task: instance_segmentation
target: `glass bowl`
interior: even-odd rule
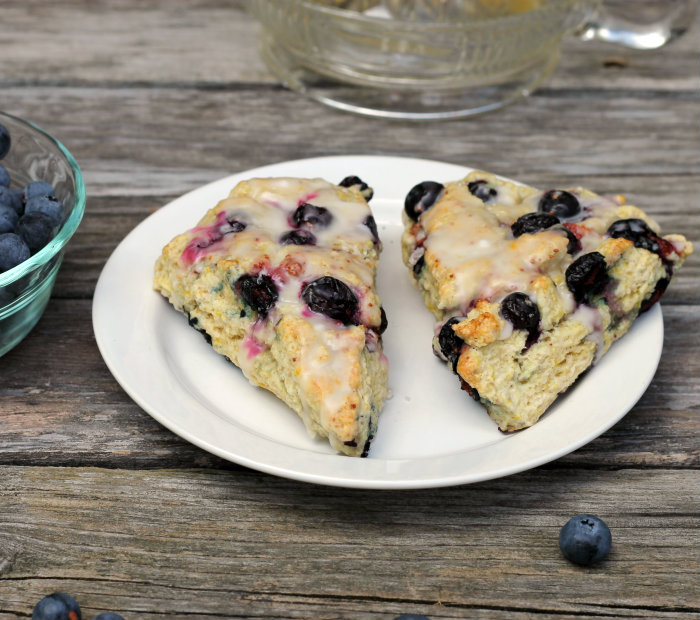
[[[548,76],[556,66],[561,39],[580,25],[599,0],[466,0],[451,4],[435,0],[287,0],[249,0],[249,9],[262,26],[260,43],[262,56],[275,76],[288,87],[334,107],[367,115],[403,119],[432,119],[460,117],[495,109],[530,92]],[[438,7],[443,14],[423,16],[430,7]],[[455,15],[445,12],[445,7],[462,7]],[[504,8],[501,12],[484,11],[495,4]]]
[[[52,184],[57,198],[62,202],[65,212],[64,220],[47,244],[28,259],[11,269],[0,274],[0,356],[5,354],[22,340],[35,325],[43,313],[50,297],[56,277],[62,261],[65,246],[74,234],[83,216],[86,198],[84,182],[80,169],[70,152],[57,140],[33,124],[11,115],[0,112],[0,123],[6,127],[11,137],[11,147],[6,157],[0,161],[10,174],[12,188],[21,188],[31,181],[41,180]]]

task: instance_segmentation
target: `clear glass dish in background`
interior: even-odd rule
[[[80,169],[70,152],[57,140],[31,123],[0,111],[0,123],[9,130],[12,140],[10,151],[1,162],[11,175],[11,187],[22,188],[30,181],[39,180],[45,181],[54,185],[56,196],[63,204],[65,211],[65,219],[48,244],[25,261],[13,268],[0,274],[0,357],[6,353],[20,342],[33,328],[43,313],[50,297],[56,277],[62,261],[65,246],[76,231],[84,213],[86,199],[84,182]]]
[[[697,0],[610,0],[604,3],[599,0],[284,0],[249,0],[250,10],[262,26],[261,53],[272,72],[286,86],[333,107],[366,115],[405,119],[435,119],[461,117],[496,109],[535,90],[551,73],[558,63],[560,43],[564,37],[576,32],[586,39],[603,39],[638,49],[654,49],[677,37],[689,25]]]

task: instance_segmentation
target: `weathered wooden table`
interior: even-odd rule
[[[219,459],[176,437],[139,408],[116,383],[97,350],[91,320],[92,295],[102,266],[122,238],[144,218],[181,193],[218,178],[259,165],[312,156],[358,153],[423,157],[489,169],[534,184],[583,184],[601,192],[620,192],[655,216],[666,231],[684,231],[696,244],[700,235],[700,38],[696,24],[686,36],[657,53],[635,53],[600,44],[567,43],[561,65],[550,82],[530,99],[488,116],[444,123],[416,124],[361,118],[326,109],[278,86],[256,54],[256,25],[236,0],[122,0],[106,3],[72,0],[5,0],[0,6],[0,108],[38,123],[66,143],[83,168],[89,195],[85,219],[69,247],[48,310],[32,333],[0,362],[0,619],[27,618],[39,598],[58,589],[75,595],[88,618],[102,610],[119,611],[126,619],[265,618],[391,618],[410,611],[436,618],[700,618],[700,418],[700,251],[693,256],[664,298],[665,348],[655,379],[638,404],[611,430],[576,452],[540,468],[490,482],[431,490],[386,492],[324,487],[272,477]],[[593,512],[608,521],[615,546],[607,561],[594,568],[580,569],[563,559],[556,543],[560,526],[578,512]]]

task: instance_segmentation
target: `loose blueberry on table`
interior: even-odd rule
[[[57,592],[43,598],[35,605],[32,615],[32,620],[82,620],[82,613],[79,605],[73,597],[65,593]],[[122,616],[113,612],[103,612],[91,618],[94,620],[125,620]]]
[[[585,566],[600,562],[610,553],[612,538],[610,530],[605,522],[596,516],[588,514],[580,514],[570,519],[562,528],[559,535],[559,546],[564,556],[570,561],[578,565]]]
[[[82,620],[80,607],[73,597],[65,593],[57,592],[43,598],[35,605],[32,615],[32,620]]]

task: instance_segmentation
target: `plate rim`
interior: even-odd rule
[[[654,349],[653,361],[631,402],[611,416],[594,431],[551,452],[500,469],[474,474],[456,472],[451,475],[422,479],[361,477],[355,475],[319,473],[306,468],[302,470],[258,460],[239,454],[234,454],[185,429],[155,407],[127,380],[110,352],[101,314],[101,305],[106,294],[107,280],[125,248],[164,213],[166,209],[175,209],[195,196],[219,186],[255,176],[281,175],[277,168],[313,167],[335,162],[348,162],[348,169],[357,161],[387,165],[400,163],[444,169],[446,175],[464,175],[475,168],[436,160],[411,157],[355,154],[351,155],[332,155],[282,161],[237,172],[199,186],[164,204],[134,227],[116,246],[103,267],[95,288],[92,307],[93,329],[100,353],[109,370],[121,387],[138,406],[163,426],[186,441],[225,460],[272,475],[304,482],[338,487],[386,490],[435,488],[475,483],[516,474],[558,459],[580,448],[606,432],[630,411],[647,390],[656,373],[663,346],[663,318],[660,305],[656,304],[643,319],[651,323],[648,328],[656,338],[649,345]],[[313,461],[340,459],[344,462],[366,463],[370,461],[392,463],[419,462],[432,459],[443,460],[452,455],[444,455],[411,459],[355,459],[340,455],[312,453],[296,447],[278,444],[271,439],[263,439],[286,450],[300,451]],[[321,169],[317,176],[324,176]]]

